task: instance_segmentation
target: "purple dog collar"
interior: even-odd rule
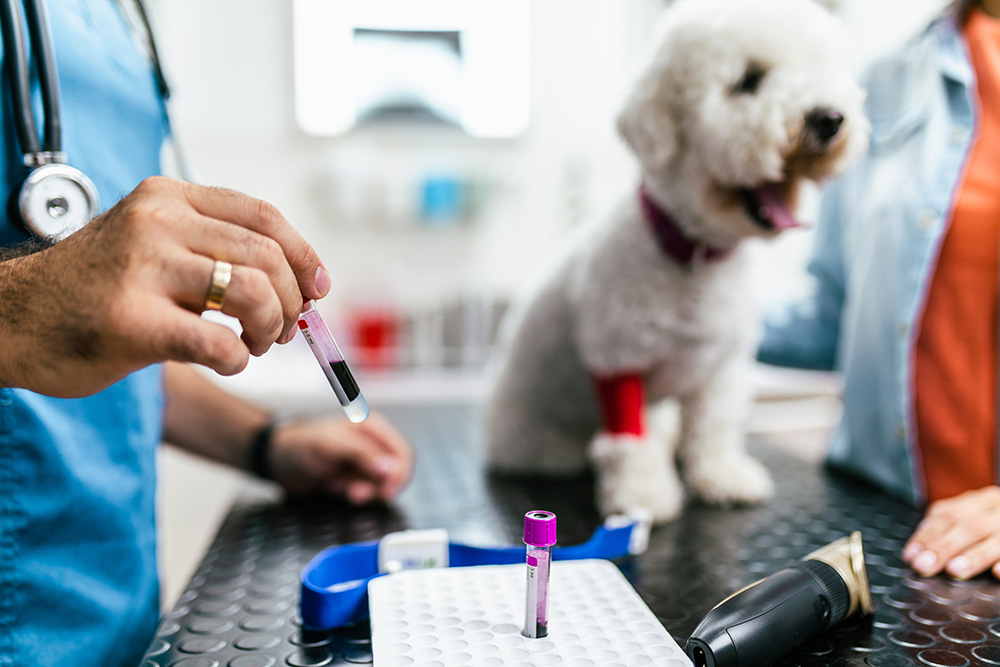
[[[657,240],[658,244],[663,252],[680,265],[690,265],[696,260],[714,261],[724,259],[729,256],[731,249],[715,248],[691,239],[685,235],[668,213],[662,210],[650,197],[645,184],[641,184],[638,191],[643,216]]]

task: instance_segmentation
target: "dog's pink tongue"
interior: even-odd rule
[[[796,227],[802,225],[794,217],[785,200],[783,185],[776,183],[760,186],[754,190],[755,196],[759,205],[768,209],[768,218],[775,229],[779,231]]]

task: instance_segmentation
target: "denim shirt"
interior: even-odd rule
[[[155,448],[162,435],[163,393],[161,368],[151,366],[95,395],[79,399],[55,399],[20,389],[0,389],[0,667],[46,667],[58,665],[117,667],[137,665],[154,631],[160,613],[155,552]],[[147,177],[159,172],[159,152],[167,130],[162,105],[156,91],[153,74],[114,0],[62,0],[49,6],[62,95],[63,146],[71,163],[93,179],[105,209]],[[4,198],[18,189],[24,176],[6,91],[0,97],[0,181]],[[28,237],[18,222],[3,215],[0,219],[0,245],[11,245]],[[34,93],[37,118],[41,107],[36,86]]]
[[[829,464],[871,481],[891,494],[919,505],[926,499],[914,430],[913,397],[913,352],[930,280],[974,133],[975,113],[974,74],[957,24],[951,17],[939,19],[895,54],[873,64],[864,80],[872,131],[870,151],[860,164],[825,191],[809,271],[815,281],[810,296],[790,307],[769,312],[759,353],[760,361],[799,368],[841,371],[844,381],[842,418],[834,433],[827,457]]]

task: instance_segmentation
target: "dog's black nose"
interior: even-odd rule
[[[825,144],[831,140],[838,132],[844,120],[843,115],[836,110],[826,107],[818,107],[811,110],[805,114],[805,123],[807,130],[811,133],[821,142]]]

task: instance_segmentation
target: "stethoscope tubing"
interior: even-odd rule
[[[39,82],[44,112],[44,133],[42,138],[44,151],[53,153],[61,151],[61,97],[58,76],[58,72],[47,9],[43,0],[23,0],[31,42],[36,53],[35,60],[39,70]]]
[[[4,44],[5,67],[10,81],[15,125],[22,152],[27,156],[43,153],[58,154],[62,149],[61,96],[57,66],[47,8],[44,0],[23,0],[24,16],[32,46],[30,56],[17,0],[0,0],[0,31]],[[146,34],[159,92],[165,100],[169,95],[169,88],[165,80],[146,12],[141,0],[136,0],[136,8]],[[37,67],[43,112],[44,133],[39,137],[32,104],[29,57],[33,57]]]
[[[25,155],[41,153],[42,147],[36,125],[31,101],[30,68],[28,61],[28,51],[21,19],[21,13],[15,0],[0,0],[0,30],[4,43],[5,68],[11,84],[10,89],[15,126],[22,151]],[[46,71],[40,68],[40,74]],[[43,95],[43,107],[45,102]]]
[[[67,157],[62,150],[61,98],[55,53],[45,0],[0,0],[0,34],[3,38],[4,72],[9,82],[13,119],[25,166],[30,172],[14,195],[23,226],[32,234],[40,237],[59,238],[76,232],[100,212],[100,194],[86,174],[68,164]],[[145,31],[159,94],[164,103],[169,92],[164,79],[147,17],[140,0],[134,0],[141,28],[131,21],[133,29]],[[44,131],[40,137],[34,111],[32,88],[32,64],[37,75],[42,107]],[[129,18],[124,7],[120,10]]]
[[[153,67],[159,92],[164,101],[168,100],[170,96],[170,89],[163,71],[156,43],[143,0],[135,0],[135,6],[145,32],[145,36],[149,50],[149,54]]]

